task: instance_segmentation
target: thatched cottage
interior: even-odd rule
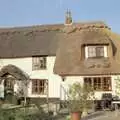
[[[26,97],[32,99],[36,99],[47,98],[50,100],[66,100],[66,92],[68,85],[78,81],[82,84],[88,83],[94,86],[95,94],[97,99],[101,99],[103,93],[110,93],[114,95],[116,94],[116,80],[120,74],[120,36],[112,32],[110,28],[106,24],[102,22],[73,23],[70,13],[67,13],[66,18],[65,24],[44,25],[36,26],[25,27],[9,28],[1,28],[0,31],[0,80],[1,78],[0,87],[0,98],[7,98],[7,94],[13,93],[18,96],[21,92],[25,93]]]

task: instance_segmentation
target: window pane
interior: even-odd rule
[[[103,57],[104,55],[104,47],[96,47],[96,53],[97,57]]]
[[[102,86],[101,82],[101,78],[97,77],[93,79],[94,83],[94,89],[97,90],[101,90],[101,84]]]
[[[45,95],[47,93],[46,90],[48,88],[48,84],[46,84],[47,82],[47,80],[43,79],[45,80],[35,79],[37,80],[32,80],[32,93],[35,94]],[[46,87],[46,85],[47,85],[47,86]]]
[[[104,46],[88,46],[88,57],[104,57]]]
[[[37,80],[32,80],[32,93],[37,93],[38,89],[37,88]]]
[[[103,88],[106,92],[106,90],[111,90],[111,78],[109,77],[104,77],[103,82]]]
[[[96,55],[96,51],[94,47],[88,47],[88,57],[95,57]]]
[[[40,67],[41,69],[45,69],[46,67],[46,57],[41,57],[40,60]]]

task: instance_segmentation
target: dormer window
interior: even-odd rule
[[[85,49],[85,54],[86,58],[96,58],[107,57],[107,46],[101,45],[97,45],[95,46],[86,46]]]
[[[88,57],[104,57],[104,46],[89,46],[88,49]]]

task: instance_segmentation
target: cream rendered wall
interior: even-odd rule
[[[67,94],[69,87],[69,85],[70,85],[76,82],[80,82],[82,86],[84,83],[84,77],[109,77],[104,75],[102,76],[72,76],[66,77],[65,81],[61,83],[61,94],[60,99],[62,100],[66,100],[67,98],[66,92]],[[113,75],[115,76],[111,76],[112,91],[95,91],[95,98],[98,100],[100,100],[102,96],[103,93],[112,93],[112,95],[116,95],[115,91],[116,89],[116,80],[115,79],[119,76]]]
[[[25,72],[30,76],[30,79],[48,79],[48,83],[49,89],[48,97],[53,97],[58,98],[60,95],[60,87],[61,77],[58,77],[60,76],[54,74],[53,71],[54,64],[55,60],[55,57],[47,57],[47,69],[45,70],[32,71],[32,58],[28,57],[30,58],[22,58],[6,59],[1,59],[0,62],[0,68],[1,68],[9,64],[15,65],[16,66]],[[28,95],[26,96],[33,97],[45,97],[48,95],[36,95],[32,94],[32,83],[30,80],[28,87]],[[16,83],[14,87],[14,91],[17,91],[18,87],[18,83]],[[3,85],[1,83],[0,89],[3,89]]]
[[[67,100],[68,94],[69,85],[71,85],[76,82],[80,82],[82,86],[83,82],[83,77],[79,76],[67,76],[66,78],[65,76],[65,81],[62,81],[60,87],[60,99],[63,100]]]
[[[48,79],[48,87],[49,91],[48,96],[49,97],[53,98],[51,97],[59,98],[60,94],[60,87],[61,77],[57,75],[56,76],[53,72],[54,63],[55,61],[55,57],[47,57],[47,68],[46,70],[32,71],[31,74],[31,78],[35,79],[33,78],[40,79],[38,78],[44,79]],[[36,95],[32,94],[31,88],[32,84],[31,86],[32,83],[30,83],[29,90],[29,96],[34,97],[39,97],[37,96],[43,97],[47,97],[47,95]]]
[[[113,91],[113,95],[118,95],[116,94],[117,86],[117,79],[120,79],[120,75],[113,75],[112,78],[113,84],[112,82],[113,87],[112,85]],[[119,91],[120,91],[120,90],[119,89]],[[120,96],[119,95],[119,97],[120,97]]]
[[[13,65],[17,66],[19,68],[25,72],[29,75],[31,74],[32,70],[32,58],[13,58],[9,59],[0,59],[0,68],[1,68],[5,66],[10,64]]]
[[[0,85],[0,98],[4,98],[4,89],[3,82],[5,81],[2,81]]]
[[[81,76],[70,76],[66,77],[65,82],[61,81],[61,77],[53,73],[53,68],[55,60],[55,57],[47,57],[47,68],[46,70],[32,71],[32,58],[22,58],[6,59],[1,59],[0,62],[0,68],[1,68],[9,64],[10,64],[14,65],[18,67],[29,75],[31,79],[48,79],[48,84],[49,88],[48,97],[55,98],[59,98],[63,100],[67,97],[65,93],[65,89],[66,91],[68,90],[68,86],[73,83],[79,80],[82,85],[84,83],[83,78],[85,77]],[[112,91],[106,92],[95,92],[95,95],[97,99],[100,99],[102,95],[102,93],[111,93],[115,95],[116,84],[115,79],[119,76],[113,75],[112,78]],[[32,85],[31,80],[28,87],[28,97],[45,97],[48,95],[36,95],[32,94]],[[0,85],[0,91],[4,91],[3,81]],[[19,87],[18,88],[18,84],[16,81],[14,89],[16,92]],[[1,92],[0,97],[5,95],[3,93],[2,94]],[[89,76],[84,76],[87,77],[91,77]],[[97,77],[95,76],[90,76],[93,77]]]

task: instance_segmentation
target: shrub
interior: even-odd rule
[[[93,102],[92,100],[94,97],[94,93],[93,88],[87,85],[83,85],[83,87],[78,81],[76,84],[75,82],[72,86],[71,84],[68,95],[68,104],[71,112],[81,112],[81,113],[85,110],[83,109],[87,109],[91,107]]]

